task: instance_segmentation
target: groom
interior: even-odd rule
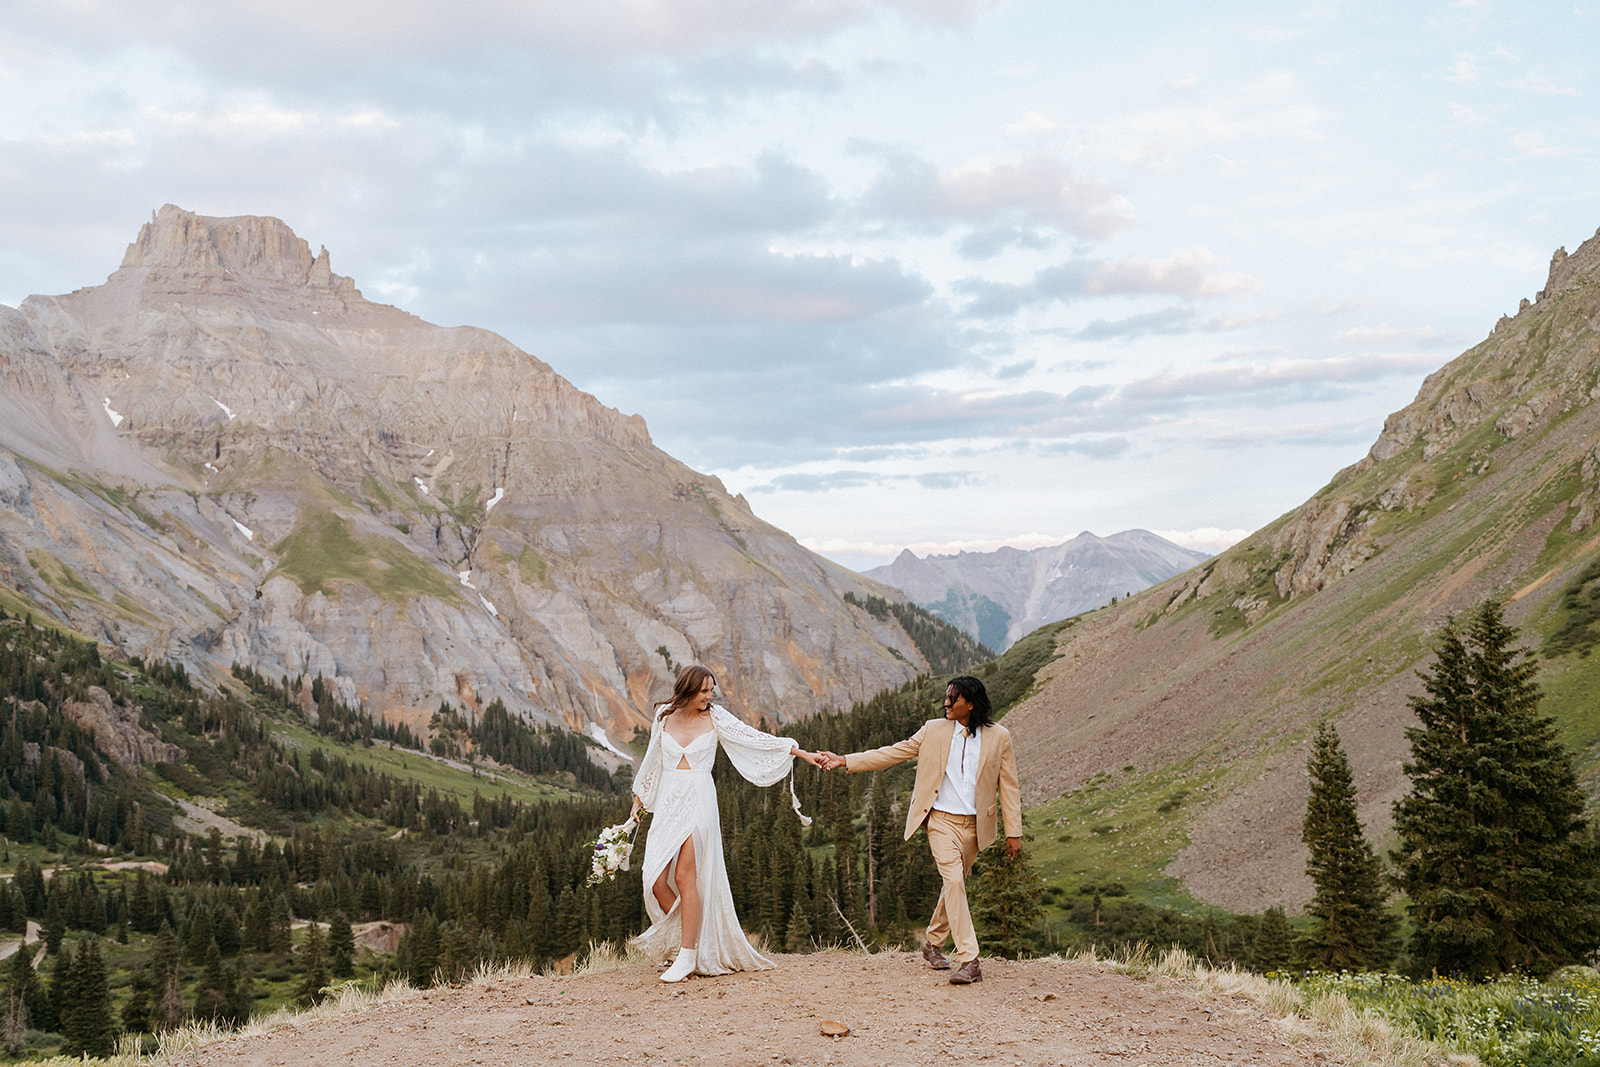
[[[980,982],[979,948],[966,897],[966,881],[978,852],[996,837],[996,796],[1005,821],[1007,854],[1014,859],[1021,847],[1021,810],[1014,755],[1009,731],[992,721],[990,702],[983,684],[975,676],[963,675],[950,680],[945,695],[944,718],[927,721],[911,738],[882,748],[843,756],[824,752],[826,770],[844,767],[851,773],[877,770],[914,758],[919,760],[904,833],[907,840],[925,824],[931,853],[944,885],[928,926],[922,955],[934,970],[951,968],[941,949],[947,937],[954,936],[957,966],[949,980],[953,985]]]

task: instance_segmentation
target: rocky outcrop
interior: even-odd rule
[[[1465,461],[1466,473],[1479,478],[1490,472],[1495,441],[1538,437],[1553,423],[1600,398],[1593,362],[1600,347],[1587,323],[1593,321],[1596,282],[1600,277],[1600,236],[1599,232],[1570,255],[1558,248],[1538,304],[1525,301],[1516,319],[1504,319],[1486,341],[1426,378],[1414,402],[1388,417],[1376,442],[1358,464],[1338,475],[1327,489],[1260,537],[1270,542],[1276,570],[1272,578],[1279,595],[1286,598],[1318,591],[1362,565],[1380,550],[1381,515],[1423,509],[1446,483],[1462,477],[1455,464],[1440,464],[1481,428],[1491,425],[1496,436],[1481,443]],[[1578,470],[1583,488],[1570,523],[1572,533],[1586,528],[1595,520],[1596,463],[1586,462]],[[1550,306],[1571,302],[1558,330],[1551,329]]]
[[[668,665],[702,661],[717,671],[730,707],[748,717],[780,721],[851,702],[910,677],[923,662],[905,633],[843,602],[843,594],[899,595],[810,553],[753,514],[742,498],[655,448],[641,419],[612,410],[503,338],[480,329],[436,327],[395,308],[372,303],[278,219],[206,218],[167,205],[144,227],[106,284],[0,309],[0,576],[39,608],[127,653],[172,658],[201,673],[245,662],[272,677],[322,674],[340,697],[390,717],[425,718],[442,699],[472,707],[498,697],[525,715],[628,737],[670,685]]]
[[[1581,244],[1573,255],[1568,255],[1564,246],[1556,250],[1553,254],[1546,287],[1537,294],[1540,301],[1576,286],[1584,275],[1600,264],[1600,228],[1596,234]]]
[[[178,746],[164,741],[140,725],[140,708],[116,703],[106,690],[98,686],[89,686],[86,701],[64,701],[61,709],[65,718],[92,735],[99,750],[112,758],[123,768],[137,773],[139,766],[146,763],[175,762],[182,758],[183,752]]]

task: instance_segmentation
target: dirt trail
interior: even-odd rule
[[[1296,1024],[1274,1019],[1246,996],[1203,990],[1192,978],[1135,979],[1090,962],[985,960],[982,983],[954,988],[912,954],[882,953],[871,956],[834,952],[777,958],[778,969],[663,985],[649,962],[626,963],[614,970],[568,977],[503,978],[469,986],[405,994],[356,1013],[290,1023],[268,1032],[233,1036],[176,1060],[180,1064],[285,1066],[404,1064],[413,1067],[523,1067],[530,1064],[677,1064],[725,1067],[1013,1064],[1067,1067],[1248,1064],[1257,1067],[1330,1067],[1341,1062],[1322,1038]],[[849,1026],[848,1037],[823,1036],[825,1020]]]

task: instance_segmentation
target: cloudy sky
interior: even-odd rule
[[[1600,42],[1600,1],[1085,3],[1074,0],[262,0],[14,0],[0,29],[0,303],[101,282],[155,207],[280,216],[371,297],[439,322],[494,328],[612,406],[645,416],[657,444],[747,496],[757,513],[848,566],[885,562],[906,545],[921,553],[1040,544],[1140,527],[1213,551],[1298,504],[1372,444],[1386,414],[1410,401],[1423,377],[1474,343],[1542,286],[1553,249],[1574,247],[1600,227],[1600,112],[1593,57]]]

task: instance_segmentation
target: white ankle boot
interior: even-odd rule
[[[681,981],[695,970],[697,959],[696,949],[680,948],[680,951],[671,967],[659,977],[661,981],[675,983]]]

